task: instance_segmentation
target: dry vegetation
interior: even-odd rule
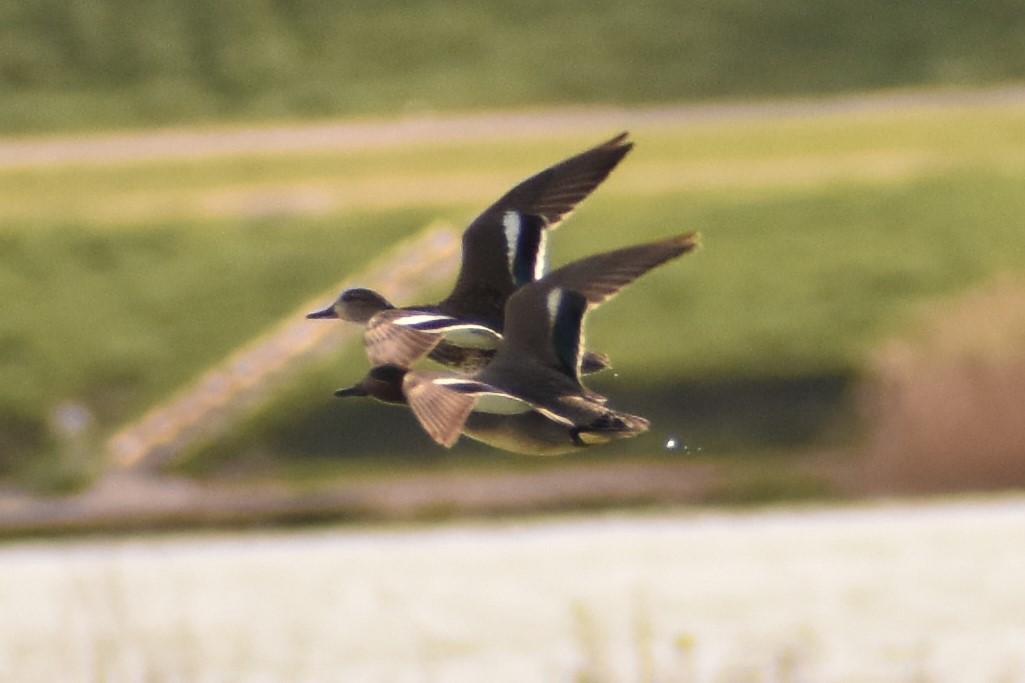
[[[951,302],[944,302],[923,312],[921,323],[912,333],[885,344],[873,358],[865,399],[872,426],[866,468],[872,488],[926,491],[1005,488],[1025,485],[1025,281],[1006,275]]]

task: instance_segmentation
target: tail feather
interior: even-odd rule
[[[586,350],[583,355],[580,370],[581,374],[593,374],[611,368],[612,366],[611,360],[607,354],[602,353],[589,350]]]
[[[588,425],[578,428],[577,437],[581,443],[587,445],[604,443],[612,439],[632,438],[650,430],[650,421],[643,417],[610,411],[603,414]]]

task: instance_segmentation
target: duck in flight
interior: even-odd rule
[[[520,287],[541,278],[544,272],[546,232],[557,227],[600,185],[633,147],[625,132],[601,144],[554,165],[519,183],[472,221],[463,233],[461,268],[452,292],[439,303],[396,308],[379,293],[363,288],[346,289],[329,307],[307,314],[307,319],[337,318],[367,326],[368,344],[377,343],[369,337],[386,333],[392,340],[393,364],[409,367],[425,353],[433,360],[464,373],[480,370],[496,352],[504,326],[504,306],[510,295]],[[595,372],[609,366],[607,357],[590,351],[582,361],[583,372]]]
[[[698,247],[699,240],[694,232],[663,240],[603,253],[572,263],[518,289],[506,302],[504,335],[493,358],[483,369],[471,375],[417,371],[389,361],[388,334],[381,337],[383,348],[368,343],[367,350],[373,368],[360,383],[335,393],[339,396],[372,396],[386,403],[408,404],[423,428],[437,443],[450,448],[462,434],[501,449],[527,454],[544,455],[564,453],[582,447],[640,435],[650,427],[645,418],[609,409],[606,398],[582,385],[580,376],[584,353],[583,321],[587,312],[610,298],[641,275]]]

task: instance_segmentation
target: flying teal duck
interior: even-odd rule
[[[485,365],[497,348],[504,325],[504,306],[509,296],[519,287],[540,278],[544,272],[546,234],[564,221],[582,201],[598,187],[633,147],[625,132],[606,142],[552,166],[518,184],[477,217],[463,233],[461,268],[452,292],[440,303],[397,308],[378,293],[361,287],[345,290],[329,307],[308,314],[306,318],[338,318],[368,326],[368,337],[386,332],[393,338],[391,363],[407,367],[428,352],[434,361],[464,372],[474,372]],[[583,360],[584,372],[594,372],[609,366],[607,357],[591,352]]]
[[[502,449],[526,454],[545,455],[563,453],[582,447],[635,436],[648,430],[647,419],[609,409],[606,398],[585,387],[580,379],[584,348],[583,320],[587,312],[617,294],[625,286],[653,268],[694,250],[699,245],[697,233],[690,233],[659,241],[607,252],[574,262],[518,289],[506,302],[504,335],[493,358],[483,369],[471,375],[418,371],[403,365],[373,361],[389,355],[371,344],[367,349],[373,367],[361,383],[335,393],[340,396],[372,396],[387,403],[408,404],[424,429],[438,443],[451,448],[461,434]],[[387,345],[388,335],[381,335],[382,343]]]

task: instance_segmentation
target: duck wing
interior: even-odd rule
[[[412,371],[407,373],[403,383],[403,390],[410,408],[423,428],[434,441],[448,448],[457,441],[471,412],[477,411],[501,415],[515,415],[534,410],[543,414],[547,418],[570,427],[574,424],[565,417],[543,406],[475,379],[445,374]]]
[[[511,375],[529,361],[557,371],[579,385],[582,356],[585,347],[583,321],[587,312],[613,296],[644,273],[695,248],[698,243],[698,235],[690,233],[665,240],[625,248],[592,256],[562,267],[537,281],[523,286],[510,297],[506,305],[503,343],[490,364],[484,369],[482,379],[489,381],[496,375]]]
[[[618,294],[625,287],[652,269],[698,248],[700,243],[699,233],[687,233],[667,239],[629,247],[595,255],[570,263],[548,274],[535,285],[545,289],[564,288],[578,292],[586,298],[590,309],[597,306]]]
[[[371,366],[390,365],[407,368],[411,367],[416,361],[430,353],[442,339],[440,334],[424,328],[438,319],[451,320],[448,316],[441,316],[425,312],[394,309],[375,314],[368,322],[364,335],[365,350]]]
[[[393,309],[376,314],[368,323],[364,336],[364,343],[367,356],[373,366],[387,364],[407,368],[433,351],[443,339],[463,348],[491,350],[498,348],[502,336],[487,326],[461,320],[454,317],[424,310]]]
[[[606,142],[552,166],[516,185],[475,219],[464,232],[462,240],[462,261],[459,275],[451,295],[439,305],[440,309],[455,316],[477,318],[501,322],[506,299],[517,287],[541,277],[544,271],[545,232],[555,228],[573,212],[578,204],[597,188],[632,148],[625,132]]]

